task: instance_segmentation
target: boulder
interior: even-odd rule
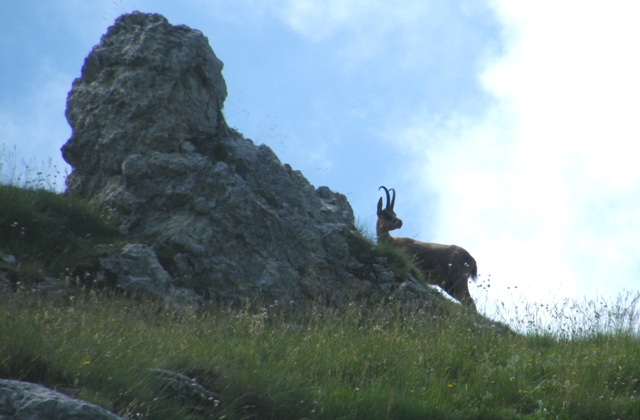
[[[0,419],[39,420],[45,419],[50,420],[121,420],[122,418],[96,405],[80,400],[69,397],[63,394],[33,383],[10,380],[0,379]]]
[[[376,269],[371,268],[371,278],[359,277],[349,268],[358,264],[348,245],[355,227],[353,212],[345,196],[326,187],[314,188],[301,173],[282,163],[267,145],[258,145],[227,126],[222,111],[227,92],[222,73],[223,63],[216,57],[203,33],[182,25],[173,27],[162,15],[136,12],[119,17],[86,58],[80,77],[74,81],[68,97],[66,115],[73,134],[62,148],[63,157],[73,168],[67,179],[67,192],[85,198],[117,214],[123,220],[119,230],[130,238],[128,248],[101,260],[103,276],[111,276],[122,289],[154,295],[193,292],[209,300],[244,301],[262,297],[283,302],[313,300],[340,302],[379,291],[374,282]],[[378,270],[384,282],[397,281],[387,270]]]

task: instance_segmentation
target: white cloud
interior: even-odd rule
[[[338,32],[362,33],[366,32],[371,35],[387,31],[391,28],[404,27],[409,29],[416,25],[425,14],[431,9],[430,2],[421,2],[369,0],[287,0],[282,6],[278,7],[280,16],[296,31],[305,36],[315,40],[320,40]]]
[[[594,294],[596,290],[606,295],[617,294],[624,288],[637,288],[640,272],[640,170],[636,145],[640,140],[640,126],[637,121],[640,110],[640,63],[636,53],[640,30],[637,21],[639,6],[632,2],[597,3],[504,0],[494,4],[505,26],[504,35],[508,44],[507,54],[479,75],[487,91],[498,99],[482,119],[472,120],[459,115],[438,116],[416,115],[398,140],[405,146],[410,145],[423,177],[422,188],[439,193],[439,222],[435,240],[467,246],[479,262],[481,272],[493,274],[494,286],[521,285],[532,299],[547,300],[555,293],[576,297]]]

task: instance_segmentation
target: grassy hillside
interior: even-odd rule
[[[242,308],[210,307],[197,313],[165,307],[157,302],[128,299],[106,291],[91,289],[90,262],[110,248],[124,243],[116,228],[117,223],[84,202],[50,191],[4,185],[0,187],[0,247],[5,293],[0,295],[0,377],[35,382],[99,404],[127,418],[172,419],[192,418],[261,419],[631,419],[640,418],[640,341],[633,320],[615,330],[592,329],[582,320],[571,335],[541,332],[521,335],[488,325],[467,309],[447,301],[431,313],[402,309],[392,304],[362,306],[356,303],[342,309],[316,308],[291,312],[292,302]],[[45,298],[34,286],[49,275],[80,280],[63,299]],[[183,373],[215,394],[182,393],[175,381],[163,379],[157,368]],[[357,245],[377,258],[387,252],[359,236]],[[593,313],[594,322],[611,314]],[[402,259],[392,259],[394,264],[403,265]],[[625,302],[635,306],[638,297]],[[610,308],[618,314],[626,308]]]
[[[217,308],[197,314],[176,311],[153,303],[91,293],[64,304],[44,301],[26,290],[2,301],[0,319],[0,377],[41,383],[104,406],[130,418],[176,419],[180,418],[367,419],[594,419],[639,418],[640,342],[632,334],[602,334],[570,340],[558,340],[547,335],[522,336],[476,325],[474,316],[460,307],[450,307],[435,314],[407,313],[390,306],[367,310],[354,305],[343,311],[318,309],[294,317],[276,307],[253,310]],[[153,374],[154,367],[182,372],[221,397],[208,400],[181,396]]]

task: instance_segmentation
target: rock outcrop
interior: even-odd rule
[[[377,284],[394,280],[394,272],[369,269],[370,275],[353,274],[365,271],[350,251],[349,243],[354,227],[354,214],[345,196],[326,187],[314,188],[301,173],[282,163],[267,145],[257,145],[226,125],[222,110],[227,91],[221,72],[223,66],[201,32],[182,26],[173,26],[161,15],[136,12],[119,17],[85,60],[81,77],[75,80],[68,98],[66,115],[74,134],[62,148],[63,156],[73,169],[67,180],[68,192],[112,210],[122,218],[121,233],[129,235],[131,244],[118,254],[102,259],[102,280],[113,280],[122,288],[152,295],[168,293],[178,301],[192,298],[193,291],[202,298],[228,301],[252,299],[260,296],[285,302],[322,299],[336,302],[381,291]]]
[[[43,419],[52,420],[121,420],[122,418],[100,407],[81,400],[71,398],[63,394],[36,384],[12,380],[0,379],[0,419],[39,420]]]

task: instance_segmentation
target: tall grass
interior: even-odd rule
[[[637,336],[623,333],[593,335],[569,340],[542,334],[520,335],[477,324],[474,315],[460,306],[448,306],[437,313],[407,312],[391,306],[366,308],[354,304],[342,310],[312,308],[295,314],[276,305],[258,310],[213,308],[197,314],[160,306],[154,303],[92,293],[64,304],[43,301],[34,293],[23,292],[2,301],[0,316],[0,377],[34,381],[95,402],[121,414],[137,418],[249,418],[386,419],[439,418],[443,419],[598,418],[639,418],[640,408],[637,393],[640,388],[640,348]],[[218,401],[191,401],[166,391],[150,369],[168,369],[186,374],[221,396]]]
[[[600,296],[578,300],[565,297],[556,299],[550,298],[542,302],[536,302],[525,296],[512,294],[505,304],[505,299],[499,302],[487,300],[487,294],[481,285],[475,285],[474,295],[478,301],[478,306],[481,311],[506,324],[522,334],[536,334],[549,335],[564,339],[577,338],[599,334],[613,334],[617,333],[637,335],[640,333],[640,296],[639,292],[623,291],[617,296],[610,298]]]
[[[66,169],[64,170],[60,168],[50,159],[46,162],[42,162],[38,163],[35,158],[28,160],[21,160],[18,164],[18,155],[16,146],[12,150],[3,143],[0,147],[0,185],[11,185],[22,188],[29,189],[41,189],[50,191],[61,192],[64,190],[65,180],[68,174]]]

